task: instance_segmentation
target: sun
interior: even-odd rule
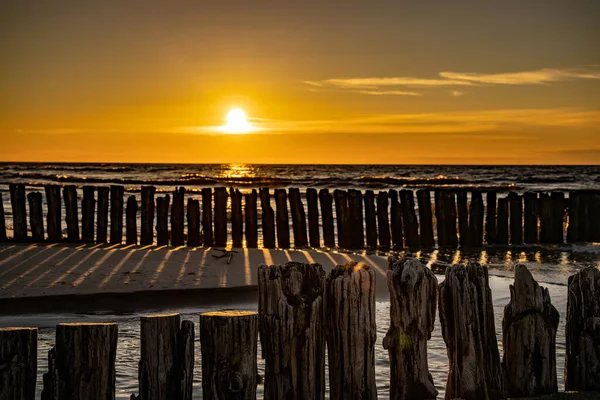
[[[232,108],[228,113],[226,117],[226,123],[223,127],[223,131],[227,133],[234,134],[238,134],[247,133],[251,131],[252,127],[247,118],[246,113],[242,109],[238,108]]]

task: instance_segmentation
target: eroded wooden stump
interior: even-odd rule
[[[13,400],[35,400],[37,368],[37,328],[0,328],[0,399]]]

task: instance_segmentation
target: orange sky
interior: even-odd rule
[[[377,2],[329,1],[278,2],[233,0],[225,2],[175,0],[87,1],[60,0],[51,2],[0,2],[0,147],[0,161],[255,163],[541,164],[600,164],[600,29],[597,24],[600,8],[598,1],[491,2],[387,1]],[[231,135],[215,130],[232,107],[243,108],[255,130],[244,135]]]

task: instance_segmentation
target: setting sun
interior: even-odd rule
[[[226,117],[226,125],[222,128],[226,133],[237,134],[246,133],[251,130],[251,126],[247,119],[245,112],[239,108],[234,108],[229,111]]]

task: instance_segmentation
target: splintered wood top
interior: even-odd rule
[[[257,315],[258,313],[254,311],[238,310],[219,310],[221,311],[216,311],[201,313],[200,315],[204,317],[240,317],[253,315]]]

